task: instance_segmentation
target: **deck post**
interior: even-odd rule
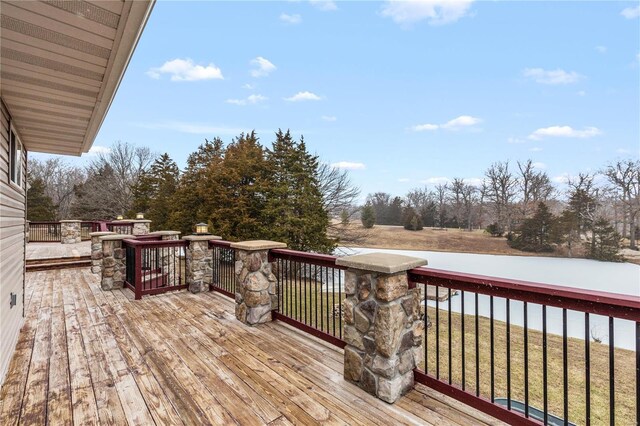
[[[220,240],[222,237],[210,235],[190,235],[181,238],[187,242],[186,253],[185,252],[186,262],[186,283],[189,289],[193,293],[198,293],[208,291],[212,282],[213,275],[212,274],[213,250],[209,248],[209,240]]]
[[[115,235],[115,232],[93,232],[89,234],[91,238],[91,272],[95,274],[101,274],[102,270],[103,251],[102,246],[102,242],[100,241],[100,237],[108,235]]]
[[[81,242],[81,220],[60,220],[61,228],[61,244],[75,244]]]
[[[377,397],[389,403],[393,403],[414,386],[413,370],[420,361],[422,340],[424,325],[420,318],[420,296],[419,289],[409,289],[407,274],[407,270],[427,264],[426,260],[407,256],[379,253],[371,253],[338,258],[335,264],[349,268],[345,271],[345,289],[346,297],[343,303],[343,308],[345,323],[343,336],[347,345],[344,350],[344,378]]]
[[[120,234],[113,234],[99,237],[102,247],[103,259],[102,257],[101,286],[102,290],[110,290],[123,288],[126,274],[126,255],[125,251],[122,247],[122,240],[136,238],[132,235]]]
[[[273,264],[269,261],[268,250],[278,248],[286,248],[286,244],[278,242],[261,240],[238,242],[229,246],[236,251],[235,273],[236,277],[236,319],[250,326],[272,321],[272,311],[277,305],[277,280],[272,270]]]

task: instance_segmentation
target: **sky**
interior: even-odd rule
[[[118,140],[149,146],[159,154],[166,152],[182,167],[205,138],[221,137],[226,143],[243,131],[256,130],[262,143],[269,146],[277,129],[290,129],[295,136],[304,135],[308,148],[324,162],[349,170],[352,181],[366,194],[379,191],[402,195],[414,187],[432,186],[457,176],[477,185],[490,163],[508,160],[512,164],[530,159],[562,188],[562,182],[579,172],[594,171],[617,159],[640,158],[640,2],[430,0],[403,2],[326,1],[236,2],[157,2],[113,103],[90,153],[69,162],[83,164]]]

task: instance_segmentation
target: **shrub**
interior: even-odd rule
[[[489,233],[491,236],[496,237],[500,237],[504,234],[504,230],[499,226],[497,222],[495,222],[485,227],[485,232]]]
[[[368,204],[363,207],[361,214],[361,221],[364,227],[368,229],[373,227],[376,221],[375,212],[373,208],[370,204]]]
[[[403,218],[403,223],[404,229],[415,231],[422,230],[423,226],[421,217],[416,212],[413,208],[409,207],[404,209]]]

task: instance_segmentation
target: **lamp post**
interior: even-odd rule
[[[116,220],[123,220],[123,215],[117,215]]]
[[[144,213],[140,212],[139,211],[136,215],[136,219],[139,220],[145,219],[144,218]]]
[[[209,234],[208,229],[208,224],[202,222],[195,225],[196,230],[195,233],[197,235],[207,235]]]

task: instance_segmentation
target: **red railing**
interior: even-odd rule
[[[111,222],[107,222],[106,225],[108,231],[126,235],[129,234],[133,234],[133,226],[134,226],[133,222],[123,221],[113,221]]]
[[[90,233],[94,232],[98,232],[100,229],[100,222],[96,221],[82,221],[81,224],[81,240],[85,241],[91,239]]]
[[[159,241],[155,235],[134,240],[130,239],[123,240],[123,247],[125,251],[126,270],[125,285],[133,291],[137,300],[143,296],[163,293],[187,288],[184,253],[188,242],[181,240],[173,240]]]
[[[209,247],[212,251],[212,279],[210,289],[235,299],[236,288],[235,265],[235,249],[231,248],[231,242],[219,240],[209,240]]]
[[[616,424],[616,414],[622,423],[637,424],[640,416],[640,297],[629,296],[514,280],[502,279],[423,268],[409,270],[410,287],[423,286],[425,331],[424,338],[424,364],[415,370],[415,380],[511,424],[563,424],[601,422]],[[635,350],[635,357],[631,357],[622,349],[621,361],[630,364],[623,367],[631,376],[616,381],[616,326],[629,349]],[[593,326],[597,322],[608,328],[608,346],[591,342]],[[604,364],[609,370],[605,384],[593,368]],[[577,352],[575,337],[583,340],[581,350]],[[582,387],[584,394],[579,397],[575,394],[576,387]],[[603,397],[608,403],[604,406],[594,407],[596,400],[602,405]],[[501,391],[506,392],[504,399],[495,395]],[[629,381],[634,375],[635,385],[628,386]],[[580,365],[581,374],[576,374],[576,364]],[[569,346],[570,342],[572,352],[570,363]],[[498,391],[497,378],[502,382]],[[553,398],[555,408],[549,405]]]
[[[29,224],[29,242],[61,242],[61,222],[57,221],[31,221]],[[89,234],[100,230],[100,222],[94,221],[81,221],[81,240],[85,241],[91,238]]]

